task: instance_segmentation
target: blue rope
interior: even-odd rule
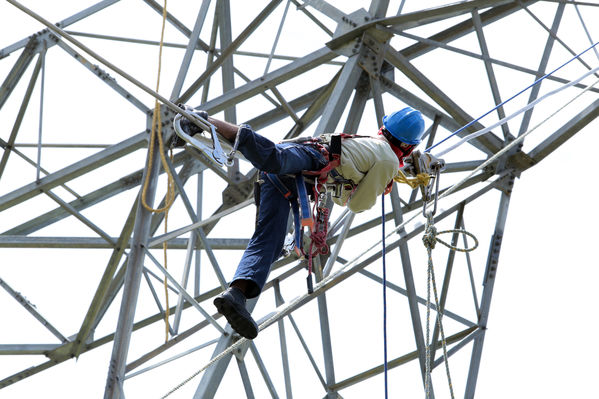
[[[384,353],[384,381],[385,399],[389,398],[388,397],[388,371],[387,348],[387,309],[386,286],[386,263],[385,256],[386,252],[385,237],[385,200],[384,193],[381,197],[382,209],[382,251],[383,273],[383,331]]]
[[[512,100],[521,94],[556,72],[573,61],[581,57],[581,56],[595,47],[599,44],[599,42],[597,42],[591,46],[552,71],[546,74],[521,91],[504,101],[499,104],[492,109],[481,116],[465,125],[454,132],[444,139],[426,149],[425,152],[430,152],[434,148],[443,143],[452,137],[471,126],[500,107]]]

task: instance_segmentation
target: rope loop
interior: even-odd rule
[[[425,232],[422,238],[424,246],[428,249],[434,249],[437,242],[447,247],[451,250],[466,253],[474,250],[479,246],[479,242],[475,235],[463,229],[455,229],[445,230],[438,232],[433,221],[432,215],[430,212],[427,216],[427,220]],[[448,243],[438,238],[439,235],[448,233],[461,234],[471,237],[474,241],[474,246],[461,248]]]
[[[438,232],[437,235],[438,236],[442,234],[451,233],[463,234],[470,237],[474,240],[474,244],[472,247],[468,247],[460,248],[452,245],[436,237],[435,240],[449,248],[451,250],[461,252],[470,252],[474,250],[478,247],[479,243],[477,238],[471,233],[465,230],[461,229],[452,229],[450,230],[446,230]]]

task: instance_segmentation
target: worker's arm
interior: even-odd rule
[[[239,126],[235,124],[230,123],[226,121],[220,120],[209,116],[207,120],[209,123],[215,126],[217,132],[232,143],[235,139]]]

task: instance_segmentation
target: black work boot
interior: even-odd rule
[[[224,316],[235,331],[245,338],[252,339],[258,335],[258,327],[256,322],[255,322],[246,308],[246,298],[242,291],[236,287],[230,287],[215,298],[213,302],[219,312]]]

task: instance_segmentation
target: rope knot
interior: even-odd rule
[[[424,246],[427,248],[434,249],[435,245],[437,241],[437,230],[435,226],[429,225],[426,229],[425,233],[422,238]]]

